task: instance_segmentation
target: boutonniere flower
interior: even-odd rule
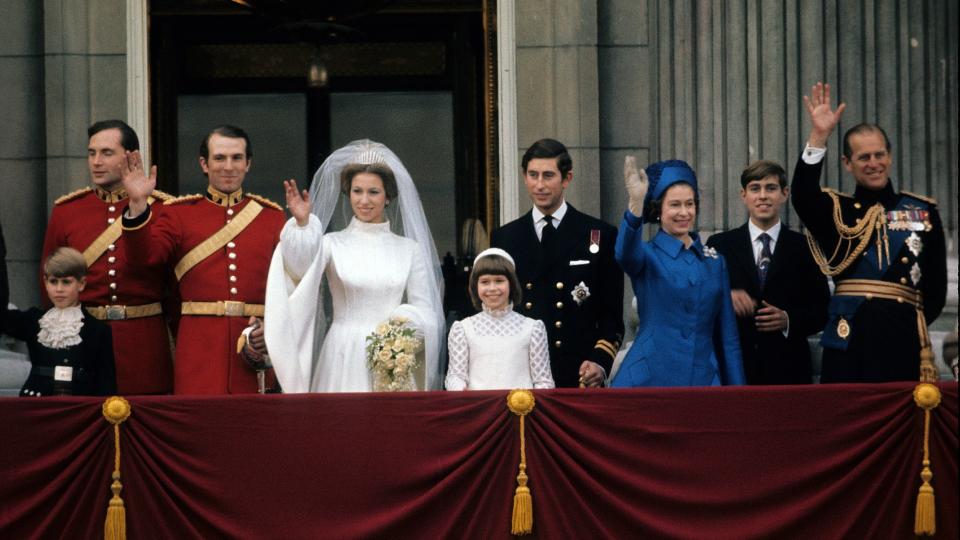
[[[708,246],[703,247],[703,252],[704,256],[716,259],[718,256],[716,249]]]

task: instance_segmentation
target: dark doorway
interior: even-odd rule
[[[386,143],[404,161],[417,183],[440,252],[462,253],[460,224],[477,218],[489,228],[495,218],[496,182],[489,161],[491,122],[491,38],[488,3],[481,0],[358,0],[347,2],[296,0],[154,0],[150,2],[151,119],[154,161],[160,167],[160,188],[177,194],[202,191],[204,181],[197,164],[197,149],[203,134],[217,123],[234,123],[249,131],[255,152],[247,189],[280,201],[283,179],[294,177],[306,185],[323,159],[340,145],[362,136]]]

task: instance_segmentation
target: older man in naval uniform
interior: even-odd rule
[[[832,109],[829,84],[817,83],[804,101],[813,127],[806,146],[797,163],[792,185],[792,202],[812,239],[810,248],[823,273],[833,277],[836,291],[830,300],[828,321],[821,339],[823,350],[822,382],[877,382],[911,380],[934,381],[937,377],[927,327],[940,313],[945,305],[947,279],[944,232],[934,199],[894,189],[888,173],[892,165],[891,144],[885,132],[876,124],[858,124],[847,131],[843,139],[843,165],[857,183],[852,196],[819,186],[827,139],[836,127],[846,105]]]

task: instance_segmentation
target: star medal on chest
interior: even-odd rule
[[[571,291],[571,296],[578,306],[585,300],[590,297],[590,290],[588,286],[582,281]]]
[[[717,257],[718,259],[718,254],[715,248],[707,246],[703,246],[703,252],[704,256],[716,259]]]
[[[912,232],[910,236],[905,240],[905,243],[910,252],[915,256],[913,257],[918,257],[923,249],[923,243],[921,238],[915,233],[917,232]]]
[[[592,229],[590,235],[590,241],[588,249],[590,253],[595,254],[599,253],[600,247],[600,235],[601,231],[598,229]]]

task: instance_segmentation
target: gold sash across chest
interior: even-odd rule
[[[118,218],[114,222],[107,227],[82,253],[88,268],[106,251],[109,245],[115,244],[122,234],[122,220]],[[148,205],[151,205],[156,199],[151,195],[147,200]]]
[[[175,266],[175,274],[178,281],[191,269],[232,240],[250,224],[264,208],[254,200],[250,200],[243,210],[218,231],[189,251]]]

